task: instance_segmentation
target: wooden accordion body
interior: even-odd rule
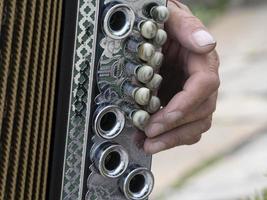
[[[160,104],[155,92],[161,79],[157,72],[157,68],[162,59],[160,47],[165,39],[155,35],[143,34],[146,38],[139,34],[141,29],[147,30],[141,25],[147,21],[161,31],[162,25],[161,16],[153,16],[150,11],[166,4],[166,0],[123,0],[117,1],[103,0],[0,0],[0,191],[0,200],[100,200],[147,199],[153,188],[154,178],[150,171],[151,163],[151,156],[144,153],[141,147],[143,135],[138,129],[142,130],[150,115],[160,108]],[[144,72],[138,74],[141,68]],[[160,21],[152,20],[153,17]]]

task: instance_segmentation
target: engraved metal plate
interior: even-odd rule
[[[61,194],[61,199],[90,200],[101,200],[146,199],[153,188],[153,176],[150,171],[151,163],[151,156],[144,153],[142,149],[143,133],[135,127],[134,122],[138,126],[139,121],[132,118],[134,113],[141,110],[146,110],[148,105],[142,103],[146,100],[140,91],[140,97],[134,97],[142,86],[146,88],[146,84],[136,81],[136,71],[126,68],[126,63],[132,62],[138,65],[144,63],[149,65],[138,57],[138,50],[136,46],[147,40],[142,37],[137,24],[150,19],[145,10],[146,6],[155,6],[166,5],[166,0],[123,0],[119,1],[105,0],[78,0],[75,41],[73,58],[71,88],[65,147]],[[160,47],[155,49],[160,52]]]

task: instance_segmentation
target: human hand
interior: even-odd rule
[[[181,145],[189,145],[198,142],[201,138],[202,133],[206,132],[211,127],[212,115],[216,108],[217,95],[220,82],[218,71],[219,63],[219,59],[215,50],[216,42],[199,19],[195,17],[187,7],[177,1],[169,1],[168,5],[170,12],[170,17],[165,26],[169,38],[163,50],[166,58],[161,70],[161,75],[165,78],[159,91],[159,95],[165,107],[153,115],[149,123],[146,127],[145,132],[147,137],[144,144],[144,150],[148,153],[152,154]]]

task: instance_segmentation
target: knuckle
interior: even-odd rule
[[[213,103],[207,104],[205,108],[203,108],[204,112],[203,110],[203,114],[199,115],[201,118],[202,119],[208,117],[213,114],[216,110],[216,106],[215,103],[211,102]]]
[[[187,145],[192,145],[198,143],[201,139],[201,135],[196,136],[192,137],[191,136],[190,140],[188,140],[184,143]]]
[[[202,136],[200,134],[198,137],[197,135],[194,139],[194,144],[199,142],[200,141]]]
[[[200,108],[193,113],[191,113],[190,118],[190,119],[199,120],[207,118],[211,115],[216,111],[216,105],[217,107],[216,103],[217,103],[215,98],[211,97],[200,107],[202,108]]]
[[[208,116],[212,114],[216,111],[217,105],[217,103],[215,99],[210,99],[208,104],[207,107],[208,105],[207,111],[208,109],[207,113],[207,117]]]
[[[211,105],[211,109],[209,114],[213,114],[216,110],[217,109],[217,105],[216,102]]]
[[[199,84],[199,88],[200,86],[203,91],[209,91],[207,92],[212,93],[216,91],[217,91],[220,86],[220,81],[219,77],[217,73],[215,73],[208,71],[204,71],[199,74],[199,79],[201,79],[200,83]]]
[[[221,84],[221,81],[219,76],[217,76],[217,88],[218,90]]]
[[[207,118],[204,120],[203,120],[201,124],[202,124],[201,132],[203,133],[206,132],[211,128],[212,124],[212,119],[213,118],[209,117]]]
[[[210,86],[213,91],[218,90],[218,88],[220,87],[221,81],[220,83],[220,79],[218,75],[219,74],[211,73],[209,77],[209,84]]]

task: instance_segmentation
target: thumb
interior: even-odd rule
[[[216,46],[216,42],[212,35],[207,31],[207,29],[199,19],[192,14],[188,8],[184,5],[178,2],[173,0],[174,1],[169,1],[168,5],[170,12],[170,17],[165,26],[169,36],[170,37],[189,50],[195,53],[200,53],[202,54],[211,52]]]

